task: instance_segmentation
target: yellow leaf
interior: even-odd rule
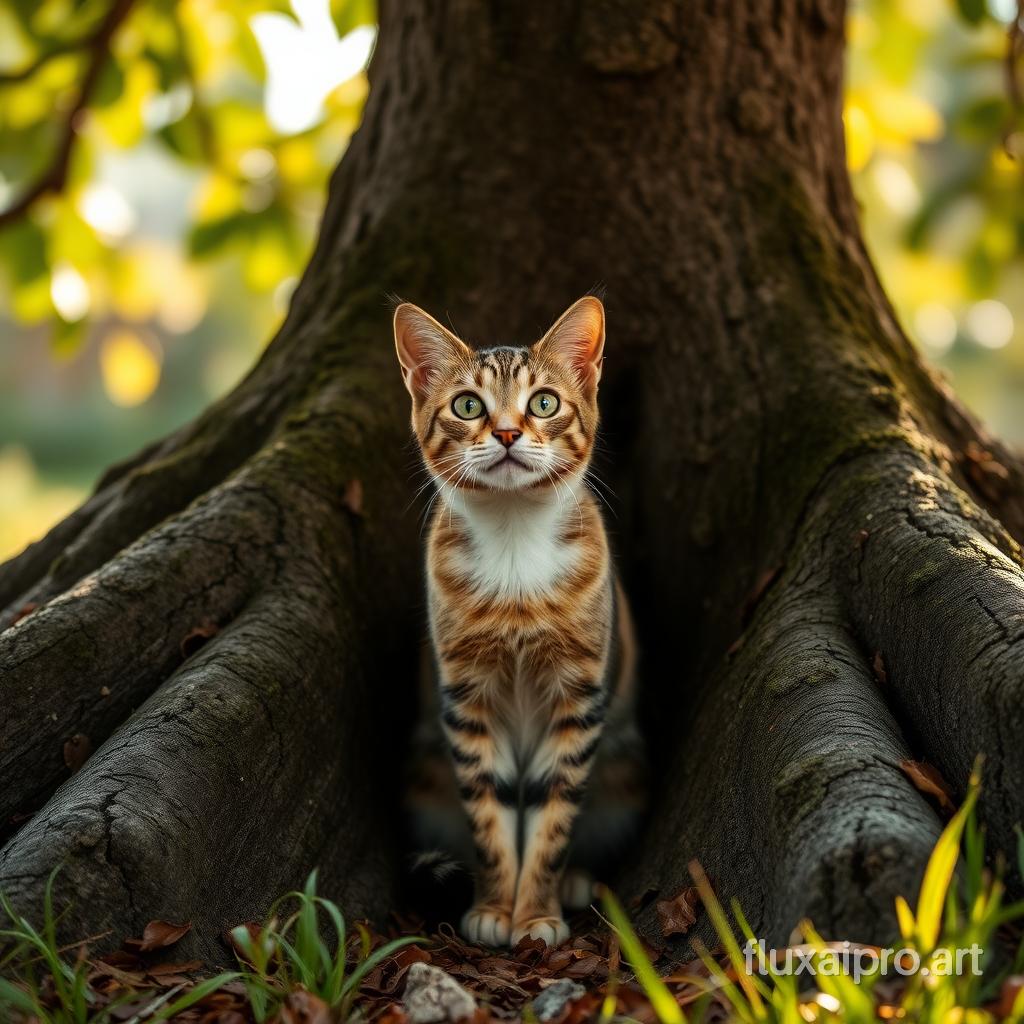
[[[959,856],[961,839],[967,821],[978,795],[977,785],[973,780],[963,805],[945,827],[930,856],[924,875],[918,900],[916,921],[923,954],[931,952],[939,937],[947,891]]]
[[[50,278],[44,275],[29,282],[18,285],[12,289],[11,304],[12,311],[18,320],[27,324],[37,323],[53,315],[53,307],[50,291]]]
[[[857,102],[848,102],[843,115],[845,132],[847,164],[851,171],[859,171],[867,164],[873,154],[875,142],[871,120],[865,109]]]
[[[193,204],[197,220],[204,222],[217,220],[238,210],[241,204],[241,187],[237,181],[225,174],[215,172],[209,174],[204,178],[196,192]]]
[[[149,61],[136,61],[125,66],[124,87],[122,93],[116,101],[105,108],[94,110],[91,116],[97,120],[110,140],[122,148],[129,148],[141,141],[145,131],[143,112],[145,102],[157,89],[156,71]]]
[[[904,90],[885,87],[880,87],[871,91],[870,113],[876,135],[880,140],[900,144],[921,141],[935,141],[944,134],[945,127],[942,115],[932,104],[923,98]]]
[[[661,1024],[686,1024],[687,1018],[671,992],[658,975],[646,954],[642,945],[632,928],[627,915],[610,890],[602,889],[602,898],[605,910],[639,983],[650,1001],[654,1012]]]
[[[282,239],[274,233],[263,230],[247,248],[244,255],[245,280],[248,286],[258,291],[268,291],[296,270]]]
[[[159,355],[155,347],[148,344],[135,332],[127,329],[119,329],[108,334],[104,340],[100,352],[100,365],[104,385],[109,397],[115,404],[128,407],[140,404],[152,395],[159,382],[161,369]]]
[[[895,901],[896,907],[896,913],[901,935],[903,939],[910,940],[914,934],[915,928],[915,922],[913,914],[905,898],[901,896],[897,896]]]

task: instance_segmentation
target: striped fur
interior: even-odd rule
[[[472,350],[421,310],[404,303],[395,313],[396,344],[404,378],[413,400],[412,425],[437,490],[428,541],[427,570],[431,636],[437,671],[437,700],[432,705],[448,748],[444,758],[429,720],[421,732],[423,756],[414,797],[424,846],[435,837],[451,850],[469,838],[475,864],[475,902],[461,924],[467,938],[500,946],[529,935],[553,944],[567,937],[558,892],[570,843],[599,848],[627,835],[643,800],[642,755],[631,711],[635,657],[628,607],[615,575],[599,509],[584,481],[597,430],[597,393],[604,343],[604,311],[599,299],[581,298],[533,347]],[[575,869],[563,882],[574,903],[590,894],[586,880]],[[453,808],[456,793],[464,813]]]

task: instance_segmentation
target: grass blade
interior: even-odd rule
[[[661,1024],[686,1024],[686,1016],[672,994],[659,976],[648,958],[625,913],[618,901],[608,888],[601,886],[600,893],[606,912],[617,934],[623,950],[637,978],[649,1000]]]

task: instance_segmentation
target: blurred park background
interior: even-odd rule
[[[81,501],[103,468],[191,418],[241,378],[275,331],[313,243],[327,179],[357,125],[367,89],[364,70],[374,40],[374,4],[365,0],[5,0],[0,6],[0,561],[18,551]],[[1024,139],[1007,41],[1018,12],[1016,0],[856,0],[849,9],[846,110],[848,156],[869,247],[906,330],[982,420],[1007,441],[1024,446]],[[70,116],[78,132],[61,188],[17,212],[26,188],[58,171]],[[75,114],[81,88],[115,18],[109,59],[97,68],[87,107]]]

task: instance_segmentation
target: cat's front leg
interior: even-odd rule
[[[550,945],[556,945],[568,938],[568,928],[562,916],[559,891],[560,877],[573,823],[579,812],[601,734],[602,697],[595,686],[589,703],[555,718],[547,737],[538,749],[528,772],[524,789],[524,841],[513,917],[511,941],[514,946],[523,937],[539,938]]]
[[[474,699],[471,686],[442,686],[442,721],[452,754],[461,798],[471,826],[476,854],[473,907],[462,917],[461,932],[470,941],[497,946],[509,944],[518,872],[516,789],[509,775],[512,764],[505,738],[495,730],[493,711]]]

